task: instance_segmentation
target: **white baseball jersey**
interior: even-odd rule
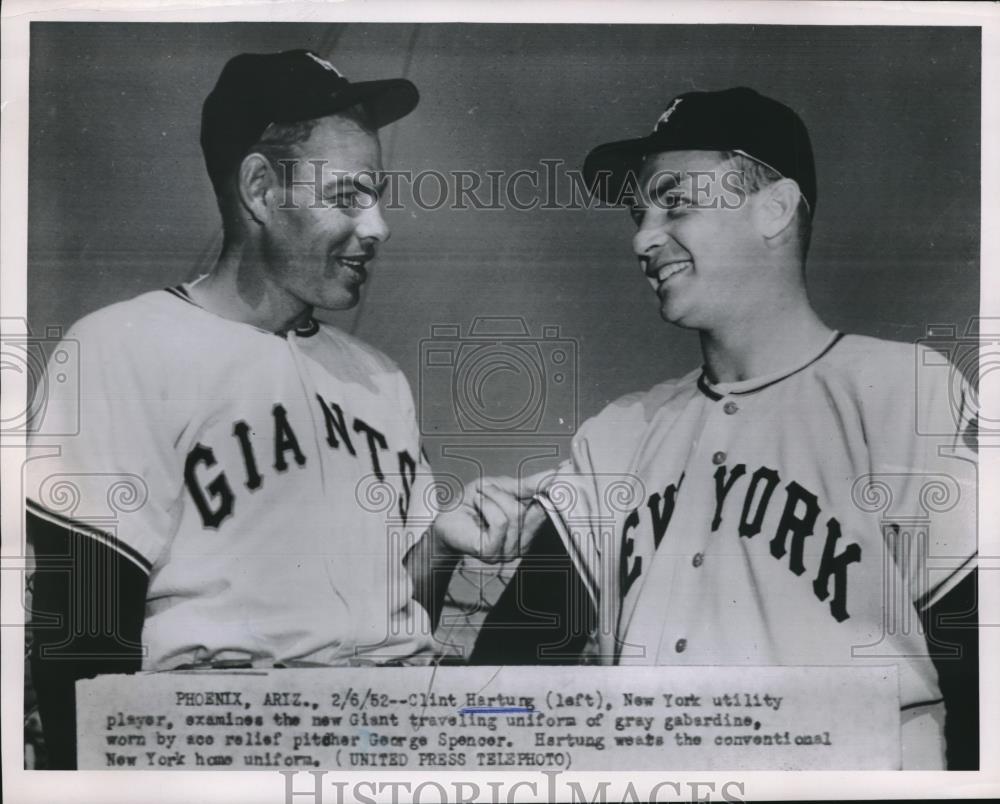
[[[143,631],[144,669],[169,669],[183,664],[219,661],[344,663],[416,657],[431,652],[427,613],[411,599],[411,583],[401,562],[408,547],[434,516],[433,485],[421,452],[411,392],[402,372],[380,352],[328,325],[315,322],[284,337],[215,315],[194,304],[183,287],[147,293],[84,317],[66,336],[80,344],[79,435],[56,439],[61,454],[29,460],[26,481],[29,510],[53,523],[85,533],[114,547],[150,575]],[[41,432],[61,432],[59,418],[72,416],[75,400],[52,398],[46,410]],[[53,438],[36,437],[35,444],[53,444]]]
[[[863,337],[836,335],[820,354],[776,374],[743,382],[712,384],[701,370],[614,402],[578,430],[569,460],[547,491],[549,507],[599,611],[598,656],[603,663],[710,665],[847,665],[862,663],[898,665],[902,709],[942,701],[935,674],[918,613],[942,596],[973,568],[976,549],[976,458],[972,438],[932,437],[917,434],[917,413],[942,413],[960,429],[962,399],[949,399],[947,373],[918,399],[914,380],[921,366],[915,346]]]

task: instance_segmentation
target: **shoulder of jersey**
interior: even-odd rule
[[[606,426],[618,427],[625,422],[639,427],[651,421],[657,412],[664,406],[681,398],[686,398],[696,392],[696,382],[701,373],[700,368],[682,376],[662,382],[644,391],[630,393],[622,396],[606,405],[598,414],[584,422],[578,433],[603,429]]]
[[[835,349],[831,350],[830,355],[834,361],[839,361],[849,363],[862,359],[868,362],[886,361],[891,362],[902,359],[913,357],[916,346],[913,342],[894,341],[870,336],[851,334],[845,334]]]
[[[391,374],[402,374],[397,364],[389,357],[377,348],[358,338],[345,332],[334,325],[324,322],[317,322],[319,326],[318,337],[322,338],[339,352],[352,354],[357,362],[376,372]]]
[[[235,337],[231,322],[217,317],[169,290],[148,291],[132,298],[103,307],[81,318],[71,327],[70,334],[82,340],[97,340],[109,344],[119,344],[122,350],[161,346],[164,352],[183,355],[193,349],[202,350],[208,333],[216,326],[227,328],[226,337]],[[399,368],[390,358],[374,347],[330,324],[317,321],[316,335],[338,353],[350,355],[352,362],[365,369],[388,374],[399,373]]]
[[[893,341],[868,336],[854,335],[845,335],[837,345],[816,365],[819,370],[843,375],[846,381],[863,386],[882,387],[904,383],[912,385],[915,375],[919,350],[928,348],[918,344]]]
[[[193,332],[188,320],[182,327],[179,323],[180,313],[185,309],[179,305],[179,301],[163,290],[156,290],[125,300],[108,305],[84,316],[74,323],[69,333],[79,338],[98,339],[110,343],[119,343],[124,346],[157,342],[166,328],[179,335]],[[191,304],[192,311],[198,310]]]

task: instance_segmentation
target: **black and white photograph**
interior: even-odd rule
[[[345,3],[66,11],[24,3],[4,11],[2,345],[4,798],[9,801],[596,801],[669,801],[998,795],[996,677],[997,463],[1000,308],[996,286],[997,7],[969,3],[881,4],[869,18],[854,4],[623,4],[618,11],[575,2],[512,8]]]

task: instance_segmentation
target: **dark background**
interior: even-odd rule
[[[144,24],[34,23],[31,31],[28,313],[33,331],[62,326],[103,305],[196,276],[210,267],[221,241],[218,216],[198,144],[201,103],[230,55],[307,46],[326,56],[351,79],[409,76],[423,93],[417,111],[382,133],[387,168],[514,172],[556,158],[577,169],[591,146],[603,141],[646,133],[675,93],[747,84],[796,108],[810,129],[817,160],[819,200],[808,273],[813,302],[829,324],[847,331],[912,342],[934,323],[964,324],[979,308],[980,33],[976,28],[392,24]],[[434,465],[468,476],[474,465],[442,456],[442,447],[463,450],[490,471],[512,472],[528,453],[563,452],[574,425],[623,393],[643,389],[698,365],[697,338],[660,321],[656,302],[630,253],[631,222],[620,210],[419,210],[404,194],[405,209],[386,212],[394,236],[382,250],[360,308],[330,317],[395,358],[428,405],[420,406]],[[535,336],[550,324],[574,344],[580,367],[566,378],[579,403],[574,416],[566,383],[545,402],[546,437],[523,432],[447,439],[438,415],[452,403],[447,371],[421,380],[420,345],[434,324],[459,324],[462,334],[477,316],[521,316]],[[528,376],[504,371],[483,380],[484,401],[499,419],[525,405]]]

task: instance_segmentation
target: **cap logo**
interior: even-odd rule
[[[307,56],[326,70],[332,72],[338,77],[343,77],[341,73],[330,63],[311,52],[307,52],[305,55]]]
[[[676,98],[664,112],[660,116],[654,126],[654,132],[659,129],[660,126],[668,122],[669,119],[677,107],[684,98]]]

